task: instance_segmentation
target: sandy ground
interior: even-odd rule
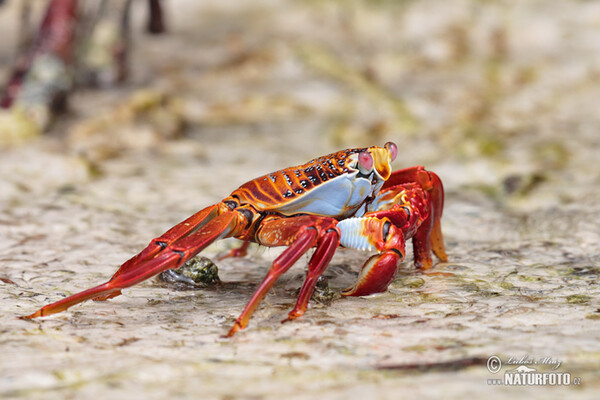
[[[44,136],[16,145],[4,145],[0,160],[0,398],[122,398],[135,399],[390,398],[594,398],[600,389],[600,264],[600,150],[598,105],[600,101],[600,1],[432,1],[374,2],[262,1],[243,6],[234,1],[203,2],[169,1],[169,36],[152,38],[136,32],[132,79],[125,87],[80,91],[71,99],[70,112],[56,122]],[[393,139],[401,150],[395,168],[422,164],[441,175],[448,195],[442,223],[450,262],[434,267],[453,276],[423,275],[413,270],[411,251],[387,293],[363,298],[336,298],[330,302],[313,301],[306,315],[294,323],[280,324],[295,302],[307,256],[284,276],[256,312],[248,328],[231,339],[223,338],[280,250],[251,248],[249,257],[218,262],[222,284],[204,289],[182,291],[153,279],[124,291],[124,295],[105,303],[86,303],[46,319],[26,321],[16,319],[47,303],[105,281],[123,261],[142,249],[149,240],[203,207],[215,203],[248,179],[343,148],[379,144]],[[507,386],[490,384],[521,364],[542,372],[570,373],[569,386]],[[325,274],[335,293],[350,285],[368,254],[340,249]],[[224,240],[202,253],[211,258],[237,244]],[[499,372],[493,375],[485,364],[494,354],[503,364]],[[15,18],[13,6],[0,10],[0,22]],[[0,59],[10,60],[12,45],[3,44]]]

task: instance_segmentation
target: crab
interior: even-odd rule
[[[389,141],[384,146],[348,149],[314,159],[305,164],[280,170],[248,181],[218,203],[205,208],[151,241],[145,249],[124,263],[107,282],[42,307],[32,314],[20,318],[29,319],[55,314],[89,299],[103,301],[120,295],[123,289],[137,284],[166,270],[180,267],[216,240],[232,237],[245,241],[242,247],[231,251],[230,256],[244,256],[249,241],[264,246],[288,246],[273,262],[266,275],[227,335],[231,336],[247,326],[251,317],[263,299],[279,278],[311,248],[315,249],[308,263],[307,273],[296,303],[285,321],[294,320],[305,313],[318,280],[327,267],[338,247],[351,248],[375,253],[363,265],[355,284],[341,293],[345,296],[363,296],[385,291],[396,275],[399,262],[404,260],[406,240],[412,239],[415,266],[422,271],[432,268],[432,251],[441,262],[447,260],[440,224],[444,200],[443,185],[438,176],[420,166],[411,167],[393,172],[391,166],[398,154],[398,147]]]

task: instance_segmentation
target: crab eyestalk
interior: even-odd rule
[[[398,149],[395,143],[391,142],[387,142],[384,146],[388,151],[390,153],[391,161],[394,161],[396,158],[398,154]]]
[[[361,173],[367,175],[372,170],[373,166],[373,158],[369,152],[365,150],[358,154],[358,168]]]

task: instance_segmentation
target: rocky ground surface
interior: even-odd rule
[[[80,91],[71,98],[69,113],[55,121],[44,135],[28,131],[20,140],[8,114],[0,115],[0,392],[0,398],[113,398],[144,399],[181,398],[259,399],[304,398],[507,398],[593,398],[600,389],[600,212],[600,2],[592,1],[296,1],[253,2],[176,0],[168,2],[169,35],[151,38],[136,31],[132,81],[122,87]],[[218,201],[248,179],[343,148],[395,142],[401,150],[395,168],[421,164],[440,174],[448,193],[442,224],[450,260],[434,268],[453,275],[423,275],[413,269],[411,251],[387,293],[361,298],[340,298],[337,294],[352,283],[367,254],[340,249],[326,273],[332,294],[315,299],[306,315],[293,323],[280,324],[293,305],[303,278],[306,256],[279,281],[243,332],[230,339],[223,338],[280,250],[251,247],[249,257],[218,262],[221,284],[187,291],[153,279],[124,291],[124,295],[104,303],[87,302],[50,318],[25,322],[15,317],[106,280],[122,262],[143,248],[149,240],[203,207]],[[489,379],[504,379],[505,372],[524,364],[539,371],[570,373],[571,386],[491,386]],[[15,6],[0,8],[2,72],[13,56]],[[224,240],[202,253],[212,259],[236,243]],[[499,373],[491,374],[485,363],[494,354],[504,363]],[[134,14],[143,20],[143,8]]]

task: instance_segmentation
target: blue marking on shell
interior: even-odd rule
[[[346,217],[354,214],[359,207],[365,202],[366,198],[372,194],[373,189],[369,180],[356,177],[357,173],[351,174],[344,174],[329,180],[310,190],[288,203],[267,209],[278,212],[285,215],[293,215],[302,213],[334,217]]]
[[[367,204],[365,202],[364,204],[360,206],[358,210],[355,212],[354,217],[363,217],[366,212],[367,208]]]
[[[366,218],[349,218],[338,222],[337,226],[340,230],[341,234],[340,240],[340,244],[345,247],[365,251],[372,251],[374,248],[363,234],[362,229],[362,221]]]

